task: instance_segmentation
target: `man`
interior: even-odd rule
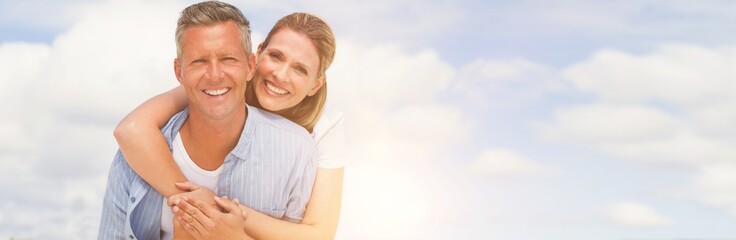
[[[190,181],[214,190],[218,194],[240,199],[243,204],[276,218],[298,221],[302,216],[311,192],[315,171],[315,142],[305,129],[283,118],[246,105],[244,98],[246,83],[253,75],[255,67],[255,57],[251,52],[251,47],[248,21],[237,8],[222,2],[203,2],[187,7],[182,13],[177,26],[177,57],[174,68],[177,79],[186,91],[189,101],[189,108],[172,117],[162,131],[180,167]],[[109,175],[98,239],[171,239],[173,232],[171,210],[164,207],[164,198],[134,172],[126,162],[119,150],[114,159]],[[240,215],[237,207],[228,212]]]

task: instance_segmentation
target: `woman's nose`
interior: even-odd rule
[[[286,81],[288,78],[287,73],[288,75],[287,69],[288,71],[288,66],[285,64],[283,64],[274,70],[273,74],[278,81]]]

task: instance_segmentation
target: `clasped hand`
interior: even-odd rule
[[[246,217],[245,207],[241,205],[237,199],[231,200],[225,196],[221,198],[217,196],[210,190],[188,182],[184,183],[176,183],[177,187],[188,192],[170,196],[168,200],[168,204],[174,214],[175,238],[180,238],[181,236],[176,230],[178,225],[186,231],[192,237],[197,240],[214,239],[252,239],[244,231]]]

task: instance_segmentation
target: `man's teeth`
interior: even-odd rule
[[[267,83],[266,84],[267,88],[271,91],[281,95],[289,93],[288,92],[288,91],[281,89],[275,87]]]
[[[218,96],[226,93],[231,89],[229,88],[222,88],[224,89],[210,90],[204,90],[204,91],[207,95],[214,96]]]

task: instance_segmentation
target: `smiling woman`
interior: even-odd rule
[[[257,74],[253,81],[253,91],[261,107],[275,111],[283,110],[296,105],[308,96],[313,96],[321,88],[325,81],[324,75],[318,71],[320,64],[316,48],[308,37],[287,28],[278,31],[267,39],[265,45],[260,45],[258,49],[258,57]]]

